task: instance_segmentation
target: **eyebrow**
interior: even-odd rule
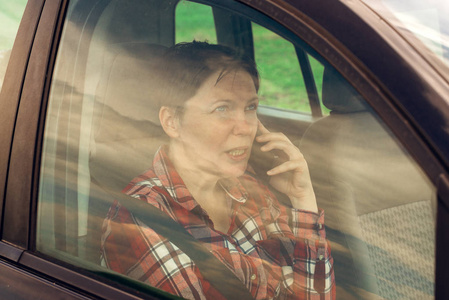
[[[230,103],[234,102],[234,100],[226,99],[219,99],[217,100],[213,102],[212,101],[212,105],[213,105],[220,102]],[[255,101],[259,101],[259,97],[257,96],[254,97],[247,100],[246,99],[246,103],[249,103]]]

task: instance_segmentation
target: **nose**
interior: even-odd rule
[[[236,116],[233,129],[233,133],[236,135],[251,135],[253,132],[257,127],[257,118],[253,116],[248,116],[247,114],[243,113],[241,114],[238,115],[240,116]]]

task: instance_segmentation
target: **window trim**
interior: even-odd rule
[[[39,272],[42,277],[52,280],[56,279],[58,284],[84,294],[88,293],[102,299],[174,299],[175,297],[168,296],[164,292],[143,284],[141,285],[133,280],[128,279],[124,276],[109,274],[109,280],[104,275],[106,272],[84,269],[69,264],[39,253],[33,253],[25,251],[19,261],[21,265],[35,272]],[[105,273],[102,275],[98,274]]]
[[[30,223],[22,220],[29,220],[31,216],[35,214],[34,201],[29,202],[35,189],[34,183],[36,178],[34,157],[40,157],[39,139],[35,137],[40,128],[39,118],[42,107],[42,93],[46,87],[47,69],[51,55],[55,30],[63,3],[59,1],[47,1],[44,5],[30,54],[29,62],[21,96],[14,134],[14,139],[12,143],[6,194],[6,201],[4,209],[4,224],[9,224],[3,228],[3,240],[25,249],[29,247],[29,239],[32,234],[34,226],[30,227]]]
[[[435,299],[448,299],[449,295],[449,290],[447,283],[449,280],[449,274],[447,271],[447,267],[449,264],[449,259],[447,255],[449,248],[449,239],[447,238],[447,234],[449,226],[449,176],[446,174],[442,174],[440,178],[437,191],[438,195],[437,221],[436,236],[436,242],[435,249],[436,247],[435,282]]]
[[[30,1],[26,5],[14,44],[0,95],[0,118],[2,121],[2,133],[0,136],[0,223],[0,236],[2,236],[2,228],[8,226],[3,224],[4,213],[6,202],[6,194],[8,173],[12,148],[13,137],[16,118],[19,110],[19,106],[22,88],[25,78],[24,79],[27,68],[28,60],[30,54],[41,12],[44,4],[44,0]]]
[[[302,49],[298,47],[295,47],[296,52],[302,74],[307,92],[311,113],[313,117],[322,117],[323,115],[317,88],[312,69],[310,63],[309,57],[307,56],[307,52]]]

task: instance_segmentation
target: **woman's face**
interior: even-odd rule
[[[258,98],[255,86],[251,76],[243,70],[229,72],[217,82],[219,73],[212,75],[204,82],[195,95],[185,103],[184,114],[180,117],[178,135],[175,141],[177,153],[173,153],[176,157],[176,161],[184,167],[194,171],[203,171],[224,178],[241,176],[246,169],[252,146],[257,131],[258,123],[256,112],[258,104]]]

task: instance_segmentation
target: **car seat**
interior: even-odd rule
[[[323,77],[322,102],[330,110],[330,114],[311,125],[302,138],[300,148],[308,163],[319,207],[325,209],[327,234],[331,243],[337,287],[337,298],[342,299],[371,299],[384,298],[391,299],[408,298],[424,299],[433,295],[433,259],[428,259],[434,252],[434,225],[431,210],[432,188],[425,175],[357,92],[333,69],[326,67]]]
[[[157,60],[164,51],[166,47],[145,43],[125,43],[112,45],[104,56],[104,66],[100,76],[96,94],[93,115],[92,135],[90,144],[89,169],[91,178],[86,258],[94,262],[99,263],[99,256],[101,229],[103,221],[113,200],[106,190],[121,191],[134,178],[142,173],[151,166],[154,155],[159,147],[168,140],[159,122],[158,115],[158,99],[154,99],[154,80],[158,73],[155,69]]]

